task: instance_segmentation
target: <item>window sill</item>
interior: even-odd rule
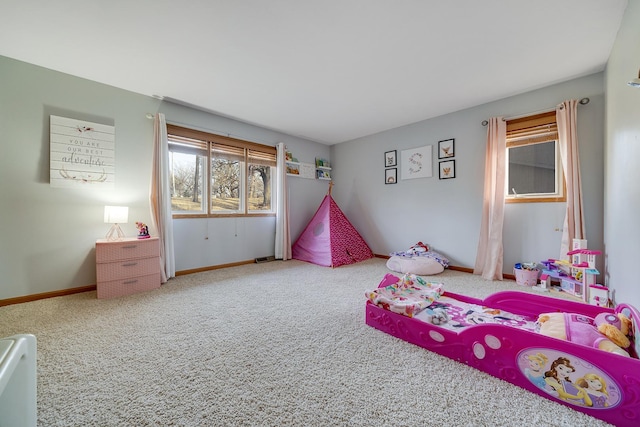
[[[239,213],[219,214],[205,214],[200,213],[196,214],[173,214],[172,217],[174,219],[184,219],[207,218],[219,218],[242,217],[246,218],[265,217],[274,217],[277,215],[274,213],[253,213],[243,214]]]
[[[509,204],[510,203],[547,203],[562,202],[566,202],[566,197],[531,197],[521,196],[523,197],[511,198],[505,198],[505,203]]]

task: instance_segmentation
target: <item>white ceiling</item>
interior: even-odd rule
[[[0,0],[0,55],[147,95],[179,100],[228,117],[327,144],[346,141],[604,70],[628,0],[191,0]]]

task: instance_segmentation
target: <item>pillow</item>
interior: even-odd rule
[[[419,275],[434,275],[442,273],[444,270],[444,266],[435,259],[428,257],[416,257],[410,258],[398,256],[392,256],[387,261],[386,265],[390,270],[402,273],[409,273]]]

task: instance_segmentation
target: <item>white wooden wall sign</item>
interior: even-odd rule
[[[111,189],[115,188],[115,127],[51,115],[50,120],[50,186],[55,187],[85,187]]]

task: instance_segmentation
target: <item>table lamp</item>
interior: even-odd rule
[[[104,222],[112,224],[112,226],[109,231],[106,235],[106,240],[120,240],[124,237],[124,233],[118,224],[123,224],[128,222],[128,207],[116,206],[105,206],[104,211]]]

